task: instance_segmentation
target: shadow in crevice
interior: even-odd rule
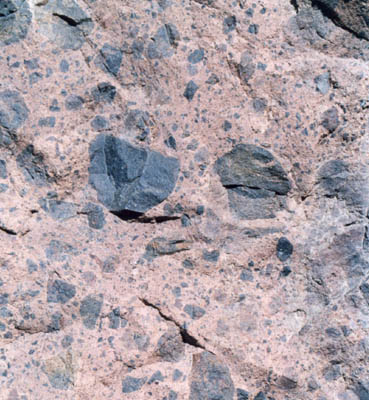
[[[112,214],[116,216],[122,220],[127,222],[146,223],[162,223],[166,222],[180,219],[180,217],[176,216],[160,216],[148,217],[143,213],[133,211],[129,210],[121,210],[119,211],[111,211]]]

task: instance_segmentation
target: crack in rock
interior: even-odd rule
[[[206,350],[206,348],[193,336],[188,332],[188,330],[172,317],[163,313],[163,312],[160,307],[150,302],[146,299],[142,298],[138,298],[144,305],[152,308],[156,310],[162,318],[166,321],[174,323],[175,325],[179,330],[183,343],[187,344],[193,347],[203,349],[201,350]]]

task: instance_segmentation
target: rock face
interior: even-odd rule
[[[105,0],[0,0],[0,400],[149,400],[361,400],[369,398],[369,53],[368,2],[363,0]]]
[[[290,189],[290,184],[286,174],[279,162],[275,160],[272,154],[265,149],[252,145],[242,145],[237,146],[231,151],[216,161],[216,170],[220,178],[222,185],[227,189],[229,200],[229,205],[233,212],[240,218],[247,219],[274,218],[275,212],[283,209],[285,197]]]
[[[179,164],[177,159],[163,156],[159,153],[132,146],[127,142],[108,135],[101,135],[90,145],[90,154],[91,164],[89,169],[90,175],[90,182],[98,192],[99,199],[109,210],[123,214],[127,212],[143,213],[165,200],[174,189],[179,171]]]

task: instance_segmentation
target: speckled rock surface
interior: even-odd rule
[[[106,0],[0,0],[0,400],[99,400],[103,399],[208,400],[365,400],[369,398],[369,128],[368,124],[369,52],[366,1],[209,0]]]

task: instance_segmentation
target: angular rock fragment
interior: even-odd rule
[[[249,393],[246,391],[242,389],[237,389],[237,400],[249,400]]]
[[[83,209],[83,213],[86,213],[88,218],[88,223],[90,227],[90,228],[97,229],[102,229],[104,226],[106,221],[105,220],[104,211],[103,213],[103,208],[98,205],[92,203],[88,203]]]
[[[122,385],[122,392],[125,393],[131,393],[140,390],[145,383],[147,379],[146,377],[142,378],[137,378],[129,376],[128,376],[123,380]]]
[[[0,0],[0,43],[7,45],[18,42],[26,37],[32,19],[32,15],[27,1],[23,0]]]
[[[96,103],[111,103],[114,101],[116,94],[116,87],[107,82],[102,82],[92,89],[92,94],[93,98]]]
[[[294,380],[285,376],[281,376],[280,378],[279,376],[278,383],[277,381],[278,386],[285,390],[291,390],[296,389],[297,385],[297,382]]]
[[[105,43],[101,49],[98,56],[95,61],[95,65],[97,66],[105,72],[109,73],[115,76],[117,76],[122,62],[123,54],[121,50],[106,43]]]
[[[192,81],[189,81],[186,87],[183,96],[189,101],[191,101],[193,98],[198,89],[199,88],[197,84],[191,80]]]
[[[322,117],[322,125],[327,131],[331,133],[335,131],[337,128],[339,124],[338,112],[336,108],[332,107],[324,112]]]
[[[364,298],[368,304],[369,306],[369,283],[362,283],[364,284],[360,285],[360,290]]]
[[[187,304],[186,306],[185,304],[184,310],[190,317],[191,319],[196,320],[202,318],[205,314],[206,313],[204,309],[200,307],[195,305]]]
[[[5,160],[1,160],[0,158],[0,178],[5,179],[6,179],[8,175],[7,173],[7,169]]]
[[[237,66],[237,72],[241,81],[247,84],[254,74],[256,67],[252,57],[250,53],[246,52],[244,52],[241,57],[240,63]]]
[[[265,393],[260,391],[255,397],[254,400],[267,400],[267,396],[264,394]]]
[[[180,39],[180,36],[176,27],[172,24],[166,24],[159,28],[154,36],[148,46],[147,54],[149,59],[158,59],[167,58],[171,57],[174,53],[174,48],[176,48]]]
[[[165,255],[169,255],[188,250],[190,249],[189,243],[185,240],[181,239],[173,240],[166,239],[166,238],[159,237],[152,239],[146,247],[145,258],[149,260],[159,256]]]
[[[65,304],[76,295],[76,290],[75,286],[64,281],[58,279],[48,286],[47,301],[51,303],[58,303]]]
[[[5,90],[0,92],[0,146],[9,146],[16,137],[16,132],[24,123],[28,117],[29,111],[23,99],[20,94],[16,91],[9,90]]]
[[[71,95],[67,97],[65,103],[66,109],[70,111],[75,111],[79,110],[83,107],[84,101],[84,100],[81,96],[75,95]]]
[[[328,93],[330,86],[330,73],[328,72],[326,72],[314,78],[314,81],[316,85],[316,90],[320,92],[320,93],[324,95]]]
[[[85,13],[75,0],[56,0],[52,1],[39,2],[34,8],[35,17],[40,27],[40,32],[48,38],[52,43],[57,45],[63,49],[79,50],[92,30],[94,25],[91,18]]]
[[[44,365],[42,366],[42,370],[47,376],[52,387],[59,390],[66,390],[70,388],[74,381],[74,375],[73,362],[71,354],[67,353],[66,356],[62,355],[54,357],[45,361]]]
[[[125,118],[125,126],[127,130],[137,133],[137,139],[141,140],[145,140],[150,133],[150,116],[148,112],[139,110],[140,109],[129,110],[126,120]]]
[[[204,56],[204,49],[200,48],[201,49],[197,49],[190,53],[188,57],[188,61],[192,64],[196,64],[203,60]]]
[[[73,255],[77,255],[78,253],[77,249],[68,243],[57,240],[51,240],[48,247],[45,250],[46,257],[50,260],[55,261],[64,261],[69,258],[69,256]]]
[[[177,329],[172,329],[162,335],[159,340],[157,346],[157,351],[160,356],[164,361],[171,362],[177,362],[183,358],[185,347],[182,339],[180,334]]]
[[[322,165],[318,172],[317,184],[322,191],[324,196],[330,198],[336,198],[345,201],[347,205],[363,213],[365,212],[369,204],[369,190],[366,185],[367,177],[367,172],[349,165],[346,161],[336,159],[338,160],[331,160]]]
[[[26,180],[38,186],[44,186],[53,181],[53,178],[49,175],[47,166],[46,166],[44,161],[44,157],[42,153],[37,153],[32,145],[28,145],[17,157],[16,159],[18,167],[20,168]]]
[[[177,159],[165,156],[157,152],[133,146],[126,141],[107,135],[100,134],[90,146],[90,166],[89,170],[90,176],[89,181],[97,191],[99,200],[110,210],[123,218],[129,213],[143,213],[160,203],[168,197],[175,187],[179,171],[179,163]]]
[[[98,318],[100,314],[103,302],[102,299],[102,294],[98,297],[91,295],[89,295],[82,300],[80,307],[80,314],[82,318],[83,324],[86,328],[91,330],[94,329]]]
[[[356,36],[369,41],[369,7],[366,1],[360,0],[297,0],[298,9],[309,7],[319,9],[329,19],[338,26],[352,33]]]
[[[270,152],[254,145],[239,144],[231,152],[227,153],[216,161],[215,169],[220,177],[222,185],[227,189],[230,208],[235,215],[242,219],[250,219],[275,218],[275,212],[281,210],[285,207],[285,198],[291,187],[286,173],[283,169],[281,165]]]
[[[51,216],[54,220],[63,221],[67,220],[75,216],[76,216],[77,212],[76,205],[72,203],[59,200],[47,200],[44,205],[45,209]]]
[[[237,22],[236,17],[233,15],[225,18],[223,22],[223,31],[226,35],[234,30],[235,30]]]
[[[277,246],[277,256],[279,260],[283,262],[289,259],[293,252],[293,246],[290,241],[286,238],[285,237],[281,237],[278,241]]]
[[[228,367],[220,362],[214,355],[205,351],[201,353],[193,355],[193,362],[190,392],[190,400],[209,400],[214,399],[233,400],[235,391],[234,386]]]

